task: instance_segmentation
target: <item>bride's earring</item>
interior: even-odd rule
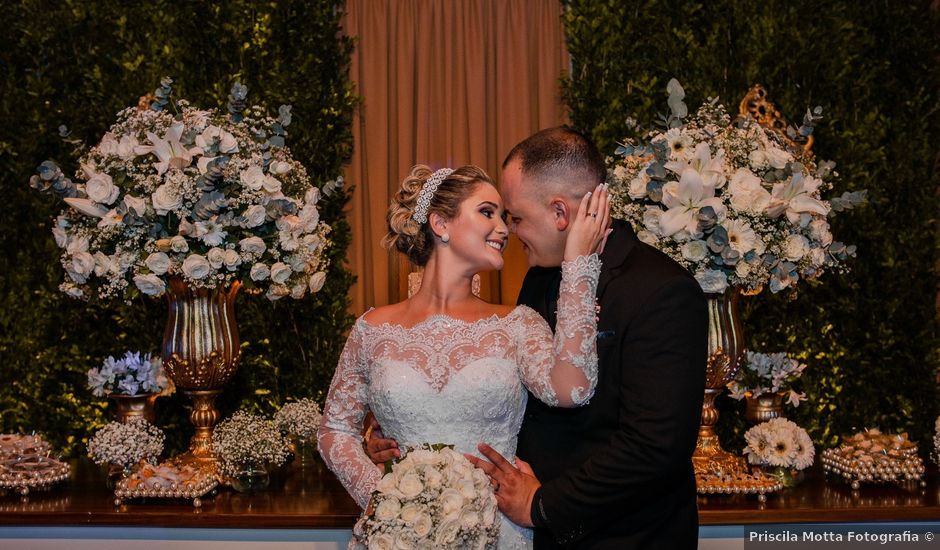
[[[442,243],[446,244],[449,243],[450,237],[448,233],[444,233],[443,235],[442,233],[441,239]]]

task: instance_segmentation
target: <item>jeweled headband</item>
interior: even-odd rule
[[[433,173],[422,186],[417,201],[415,209],[412,215],[412,219],[421,224],[426,222],[431,201],[441,183],[455,170],[448,168],[441,168]]]

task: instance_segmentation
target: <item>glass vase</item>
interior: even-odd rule
[[[766,476],[776,479],[783,487],[788,488],[796,486],[804,479],[805,475],[803,471],[785,467],[764,465],[760,467],[761,472]]]
[[[105,469],[106,479],[106,485],[109,490],[114,490],[120,480],[124,479],[130,476],[133,470],[131,466],[124,466],[117,464],[107,464],[102,467]]]
[[[243,493],[252,493],[265,490],[270,485],[270,476],[267,468],[261,465],[250,464],[246,464],[232,477],[231,486],[237,491]]]
[[[294,465],[302,468],[308,468],[313,466],[317,452],[317,445],[316,436],[304,437],[291,434],[291,443],[293,450],[294,457],[293,462]]]

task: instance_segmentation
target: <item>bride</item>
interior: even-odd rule
[[[425,443],[451,443],[458,452],[477,454],[477,443],[485,442],[504,456],[514,457],[528,390],[548,405],[567,407],[583,406],[593,394],[597,378],[595,294],[601,264],[597,254],[602,249],[610,222],[606,186],[585,195],[567,238],[555,336],[541,316],[528,307],[489,304],[471,294],[472,278],[477,272],[501,269],[508,234],[501,197],[485,172],[473,165],[435,171],[419,164],[402,183],[387,214],[389,230],[382,243],[405,254],[414,264],[425,267],[421,288],[406,301],[369,310],[355,322],[344,348],[327,397],[318,437],[319,449],[326,463],[364,510],[384,471],[363,452],[361,432],[364,416],[371,410],[387,436],[407,447]],[[531,532],[502,517],[498,548],[531,548]]]

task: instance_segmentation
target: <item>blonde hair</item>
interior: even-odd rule
[[[430,227],[430,215],[434,212],[446,220],[453,219],[458,213],[460,204],[482,183],[493,185],[491,178],[479,167],[472,165],[466,165],[456,169],[443,180],[431,198],[427,212],[429,220],[421,224],[414,220],[413,216],[422,187],[433,172],[427,165],[416,165],[402,182],[392,200],[387,213],[388,230],[382,241],[382,245],[389,249],[394,248],[406,256],[414,265],[423,266],[427,264],[434,249],[435,236]]]

